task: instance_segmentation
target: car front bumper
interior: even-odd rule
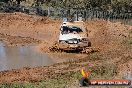
[[[67,50],[81,50],[86,47],[88,47],[88,43],[89,42],[85,43],[79,42],[81,43],[73,44],[67,44],[69,43],[61,44],[61,45],[60,49]]]

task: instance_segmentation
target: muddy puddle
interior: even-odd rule
[[[15,69],[17,69],[25,67],[29,67],[33,68],[31,67],[44,66],[48,66],[54,64],[54,61],[45,54],[40,53],[35,50],[36,47],[34,46],[15,46],[9,47],[11,46],[5,46],[4,43],[0,42],[0,71]]]

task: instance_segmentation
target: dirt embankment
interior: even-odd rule
[[[21,35],[21,37],[25,37],[25,41],[23,41],[29,43],[34,42],[36,43],[37,42],[33,40],[35,40],[47,42],[50,44],[52,44],[57,38],[58,33],[59,29],[58,31],[61,22],[59,21],[55,21],[50,19],[46,17],[33,16],[20,13],[12,13],[14,14],[7,13],[9,14],[5,13],[6,14],[1,13],[0,16],[0,29],[1,37],[3,33],[3,35],[7,35],[18,37],[19,35],[19,39]],[[10,40],[9,42],[13,39],[14,41],[14,37],[12,39],[10,36]],[[29,39],[29,37],[31,42],[28,42]],[[21,40],[20,43],[22,43]],[[27,42],[26,40],[27,38]]]
[[[98,20],[100,21],[95,21],[89,22],[87,23],[87,27],[89,27],[90,32],[91,32],[89,36],[93,46],[96,47],[98,47],[100,49],[100,53],[104,56],[103,57],[107,58],[108,61],[107,62],[115,64],[118,68],[117,67],[118,71],[118,77],[120,74],[120,77],[127,73],[127,72],[131,72],[132,74],[131,60],[132,62],[132,45],[131,43],[132,39],[132,35],[131,30],[132,32],[132,26],[128,25],[125,25],[120,22],[113,23],[109,21],[107,21],[101,20],[103,21]]]
[[[125,71],[130,71],[132,72],[131,66],[132,56],[132,45],[127,41],[131,39],[132,39],[132,26],[125,25],[121,23],[112,23],[109,21],[101,20],[98,20],[94,21],[90,21],[86,22],[87,27],[89,31],[89,37],[92,43],[92,46],[95,47],[99,48],[101,50],[96,54],[90,54],[85,58],[76,59],[69,62],[60,63],[52,66],[46,67],[29,68],[25,68],[18,70],[0,72],[0,83],[3,82],[37,82],[45,79],[52,78],[62,75],[67,72],[72,71],[77,71],[81,69],[83,67],[87,66],[88,63],[96,63],[94,64],[102,63],[102,65],[104,61],[111,63],[112,63],[117,66],[118,71],[118,75],[122,75]],[[1,20],[0,21],[0,38],[4,41],[6,41],[11,42],[16,40],[17,41],[16,43],[24,44],[35,43],[41,41],[41,43],[39,42],[39,48],[43,51],[47,50],[49,46],[50,46],[56,41],[58,37],[59,29],[61,22],[62,21],[55,21],[48,18],[44,17],[31,16],[19,13],[7,14],[5,14],[1,13],[0,16]],[[2,39],[5,35],[9,36],[6,38]],[[10,37],[11,36],[15,36],[20,38],[18,38]],[[99,54],[101,57],[96,56]],[[107,59],[101,59],[102,57]],[[20,40],[20,42],[18,41],[17,40]]]

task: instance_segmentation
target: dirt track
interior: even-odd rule
[[[130,31],[132,30],[132,26],[125,25],[121,23],[112,23],[109,21],[99,20],[95,20],[97,21],[90,21],[86,22],[87,27],[89,31],[89,37],[92,43],[92,46],[100,49],[99,54],[102,57],[108,59],[100,60],[93,60],[92,56],[91,58],[90,55],[92,54],[86,55],[88,57],[74,60],[67,62],[62,63],[47,67],[40,67],[29,69],[31,68],[25,68],[18,70],[0,72],[0,83],[5,82],[37,82],[45,79],[52,78],[62,75],[66,72],[72,71],[76,72],[89,63],[98,64],[96,63],[101,63],[101,61],[107,61],[117,65],[119,71],[118,73],[119,77],[121,75],[128,70],[132,72],[131,62],[132,60],[132,44],[128,44],[127,41],[128,40],[132,38],[132,34]],[[23,14],[19,13],[7,14],[0,13],[0,39],[5,42],[9,45],[14,45],[21,44],[19,45],[31,44],[33,43],[38,44],[38,50],[39,48],[43,52],[47,51],[49,46],[50,46],[56,41],[58,37],[59,29],[61,22],[62,21],[55,21],[45,17],[30,16]],[[18,41],[16,42],[13,41]],[[85,55],[80,55],[83,56]]]

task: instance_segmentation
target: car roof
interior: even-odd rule
[[[62,26],[73,26],[81,28],[83,31],[86,31],[85,27],[86,29],[85,24],[83,21],[75,21],[73,22],[63,22]]]

